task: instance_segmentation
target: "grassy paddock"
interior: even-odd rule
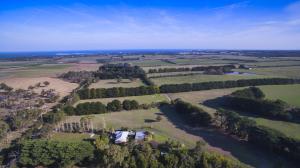
[[[136,96],[125,97],[111,98],[93,99],[80,100],[75,104],[73,105],[75,106],[80,103],[91,102],[101,102],[105,104],[107,104],[107,103],[117,99],[118,100],[122,101],[127,99],[128,100],[135,100],[139,102],[141,104],[146,104],[160,102],[164,101],[168,101],[168,99],[166,95],[162,94],[154,94],[156,95],[152,95]]]
[[[282,77],[296,78],[300,78],[300,66],[293,66],[289,67],[278,67],[260,68],[255,68],[251,70],[239,70],[237,71],[244,72],[254,73],[258,74],[263,75],[268,75]]]
[[[72,65],[64,64],[35,64],[33,65],[29,63],[30,64],[25,64],[20,67],[16,68],[8,68],[0,71],[0,76],[9,77],[28,77],[26,78],[35,77],[55,76],[57,75],[67,71]]]
[[[94,127],[98,129],[107,128],[112,128],[117,129],[123,127],[127,127],[131,129],[142,130],[148,130],[154,133],[155,139],[160,142],[163,142],[169,138],[171,139],[178,140],[183,143],[190,147],[194,146],[196,141],[201,139],[200,137],[189,134],[182,130],[176,127],[173,123],[169,121],[166,115],[171,115],[178,120],[182,119],[172,110],[174,109],[166,108],[162,111],[162,110],[155,108],[151,108],[153,109],[144,110],[124,111],[120,112],[92,115],[92,119]],[[73,121],[79,122],[82,116],[69,116],[66,121],[69,122],[75,122]],[[156,120],[157,115],[162,115],[162,120],[158,122]]]
[[[158,85],[169,84],[191,83],[207,82],[212,81],[220,81],[233,80],[246,79],[250,79],[265,78],[270,77],[272,76],[254,75],[231,75],[212,75],[198,74],[194,74],[196,75],[181,76],[167,77],[155,78],[151,79],[154,83]]]
[[[300,124],[292,123],[291,122],[277,121],[267,119],[259,118],[255,118],[254,120],[256,121],[258,125],[260,125],[268,127],[279,131],[283,133],[287,136],[298,139],[300,140]]]
[[[122,79],[121,82],[119,82],[115,79],[110,79],[112,80],[100,80],[96,83],[92,83],[89,87],[90,88],[104,88],[121,87],[135,87],[144,86],[144,84],[140,79],[136,79],[133,81],[128,80],[130,79]]]
[[[300,84],[296,84],[294,85],[275,85],[259,86],[263,91],[268,99],[280,99],[286,102],[291,105],[295,106],[300,107]]]
[[[135,65],[143,67],[159,66],[173,65],[175,64],[173,64],[159,60],[146,60],[144,61],[140,61],[132,62],[133,65]]]

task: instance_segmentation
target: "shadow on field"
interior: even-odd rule
[[[208,143],[212,147],[221,149],[221,150],[225,151],[224,153],[228,152],[242,162],[251,166],[259,168],[272,168],[280,162],[281,162],[279,158],[273,154],[262,150],[257,149],[256,147],[251,145],[246,142],[238,140],[231,136],[226,134],[221,131],[217,129],[212,127],[208,128],[191,128],[185,124],[189,121],[184,121],[181,116],[178,115],[172,107],[164,106],[159,109],[165,114],[165,115],[169,121],[175,125],[178,128],[185,131],[186,133],[198,136]],[[292,167],[294,166],[286,165],[288,167]]]

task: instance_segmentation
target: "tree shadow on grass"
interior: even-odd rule
[[[272,153],[259,149],[255,146],[253,146],[245,141],[241,141],[229,135],[228,135],[217,129],[212,127],[206,128],[192,128],[187,125],[188,121],[184,121],[181,116],[177,114],[173,108],[169,106],[164,106],[159,109],[163,112],[168,120],[178,128],[184,131],[189,134],[199,136],[211,146],[221,149],[224,151],[228,152],[233,156],[238,159],[242,162],[251,166],[259,168],[273,168],[279,161],[284,163],[286,167],[294,167],[285,161],[283,161],[277,156]]]

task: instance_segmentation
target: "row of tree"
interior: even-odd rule
[[[292,108],[285,102],[281,100],[272,100],[264,99],[264,94],[260,89],[255,87],[251,87],[233,92],[230,96],[226,96],[225,99],[225,107],[233,110],[251,113],[259,116],[262,117],[279,120],[291,121],[295,120],[299,120],[299,118],[298,118],[300,114],[298,114],[297,110],[292,110]]]
[[[174,105],[176,112],[183,116],[188,123],[193,126],[208,126],[211,124],[212,120],[212,119],[211,115],[199,107],[198,107],[187,102],[182,101],[181,99],[178,99],[174,101]]]
[[[198,91],[202,90],[219,89],[225,88],[244,87],[249,86],[270,85],[276,85],[291,84],[300,83],[300,80],[298,79],[277,78],[266,78],[264,79],[243,79],[239,80],[221,81],[215,81],[198,83],[194,83],[190,84],[191,83],[179,84],[172,84],[162,85],[159,87],[160,93],[175,93],[179,92]]]
[[[295,79],[279,78],[268,78],[264,79],[250,79],[226,81],[220,81],[208,82],[196,83],[174,84],[161,85],[160,87],[154,86],[144,86],[129,88],[125,88],[121,87],[117,88],[103,88],[93,89],[95,88],[90,89],[86,88],[78,91],[78,95],[80,96],[80,99],[86,99],[105,98],[120,97],[133,96],[148,95],[160,93],[173,93],[184,92],[195,91],[215,89],[229,88],[240,87],[250,86],[267,85],[272,85],[289,84],[300,83],[300,80]]]
[[[134,110],[138,109],[143,108],[143,109],[152,107],[153,105],[140,104],[135,100],[125,100],[122,102],[118,100],[114,100],[111,102],[107,103],[107,105],[104,104],[100,102],[87,102],[78,104],[76,107],[71,106],[67,106],[64,108],[64,112],[68,115],[83,115],[96,114],[100,114],[110,112],[114,112],[124,110]]]
[[[132,96],[149,95],[159,93],[159,88],[155,86],[139,86],[141,87],[125,88],[121,87],[115,88],[117,87],[111,88],[103,88],[93,89],[95,88],[90,89],[86,88],[78,91],[78,96],[79,94],[80,99],[88,99],[103,98],[122,97]]]
[[[254,120],[249,119],[245,117],[241,117],[238,113],[232,111],[224,110],[218,110],[215,115],[216,117],[216,121],[219,125],[221,127],[232,134],[236,135],[248,141],[249,143],[254,144],[261,148],[271,151],[293,160],[298,161],[300,157],[300,141],[287,136],[280,132],[279,131],[262,126],[258,126]]]
[[[246,167],[238,161],[220,154],[205,151],[205,144],[201,142],[198,142],[195,148],[189,149],[183,148],[180,143],[173,141],[169,141],[156,147],[154,147],[149,143],[138,144],[130,143],[130,145],[122,146],[110,143],[109,135],[102,135],[95,141],[94,146],[87,142],[71,143],[35,140],[27,141],[23,142],[21,148],[21,156],[19,160],[19,167],[36,167],[40,166],[47,167],[68,167],[77,166],[94,167],[117,168],[167,168],[182,167],[194,168],[198,167],[205,168],[242,168]]]
[[[177,72],[194,71],[202,71],[217,70],[221,70],[223,72],[228,72],[235,68],[237,68],[233,65],[224,65],[222,66],[199,66],[190,68],[190,67],[168,68],[151,69],[148,70],[148,73],[160,73]]]

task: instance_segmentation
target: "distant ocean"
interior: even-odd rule
[[[166,49],[158,50],[152,49],[154,50],[148,49],[144,49],[146,50],[139,49],[141,50],[88,50],[68,51],[53,51],[33,52],[0,52],[0,58],[14,58],[33,57],[53,57],[72,56],[82,56],[95,55],[102,54],[100,55],[111,54],[119,55],[134,54],[149,54],[176,53],[184,51],[188,51],[186,50]]]

